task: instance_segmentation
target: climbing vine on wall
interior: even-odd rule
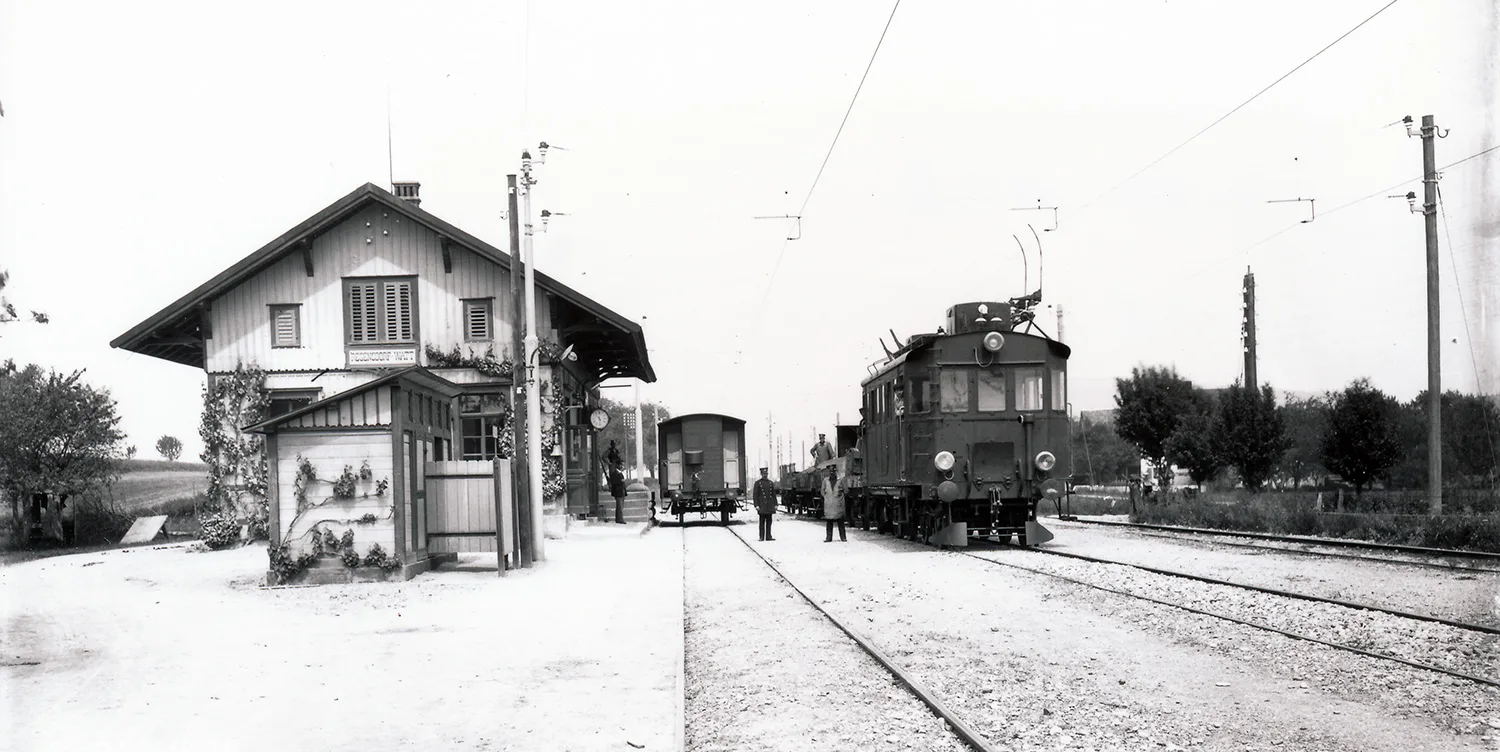
[[[394,505],[386,507],[384,518],[368,512],[356,517],[346,508],[339,510],[335,503],[384,496],[389,489],[389,479],[376,477],[365,460],[358,469],[346,464],[338,475],[331,479],[320,478],[317,469],[308,458],[298,454],[296,458],[297,471],[293,483],[297,512],[286,525],[286,534],[279,544],[268,547],[269,567],[274,581],[281,584],[294,581],[321,557],[337,557],[348,569],[364,565],[388,571],[401,565],[400,559],[387,556],[378,544],[372,544],[364,557],[360,557],[354,543],[353,527],[370,525],[394,518]],[[342,526],[342,534],[335,533],[335,526]]]
[[[232,373],[211,375],[203,391],[204,404],[199,431],[206,450],[199,456],[209,467],[208,485],[199,518],[204,531],[221,529],[229,524],[248,526],[251,538],[266,538],[269,513],[267,502],[267,466],[264,454],[264,439],[261,435],[245,433],[241,428],[264,420],[269,404],[269,395],[265,388],[265,374],[257,365],[238,363]],[[205,540],[222,541],[225,535],[205,536]]]

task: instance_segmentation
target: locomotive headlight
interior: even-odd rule
[[[983,345],[985,349],[991,352],[998,352],[1004,344],[1004,337],[998,332],[990,332],[983,337]]]
[[[950,451],[940,451],[934,458],[934,464],[938,470],[946,472],[952,470],[956,462],[955,456]]]
[[[1035,457],[1035,464],[1038,469],[1044,472],[1052,470],[1056,463],[1056,458],[1050,451],[1042,451]]]

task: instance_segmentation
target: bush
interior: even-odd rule
[[[1493,552],[1500,552],[1500,519],[1492,514],[1452,514],[1438,515],[1377,513],[1366,511],[1318,512],[1314,495],[1304,493],[1260,494],[1236,493],[1206,493],[1195,499],[1186,499],[1171,495],[1140,504],[1131,519],[1136,522],[1285,535],[1301,535],[1340,538],[1404,545]],[[1476,498],[1465,508],[1483,507],[1489,502]],[[1334,502],[1324,495],[1324,510],[1331,508]],[[1346,510],[1350,507],[1350,497],[1346,495]]]
[[[220,549],[236,543],[240,540],[240,531],[241,523],[234,517],[230,515],[215,515],[204,517],[200,523],[200,539],[208,546],[213,549]]]

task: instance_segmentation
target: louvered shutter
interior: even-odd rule
[[[280,306],[272,308],[273,341],[273,347],[296,347],[300,345],[299,334],[298,308],[294,306]]]
[[[414,342],[414,327],[411,289],[412,283],[408,281],[384,283],[384,326],[385,342]]]
[[[465,314],[466,335],[467,340],[489,340],[491,337],[489,329],[490,309],[488,301],[476,300],[465,302],[466,309]]]
[[[377,319],[377,282],[349,283],[350,338],[352,342],[374,342],[379,340],[379,327]]]

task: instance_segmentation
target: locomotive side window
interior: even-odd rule
[[[943,370],[940,374],[940,407],[943,412],[951,413],[956,412],[967,412],[969,408],[969,390],[970,382],[968,369],[951,368]]]
[[[994,412],[1005,411],[1007,404],[1006,381],[1006,375],[1004,371],[999,369],[980,369],[977,374],[977,394],[978,410],[984,412]]]
[[[1066,378],[1066,373],[1062,370],[1058,369],[1052,371],[1052,380],[1050,394],[1051,406],[1053,410],[1060,411],[1065,411],[1067,406],[1065,382]]]
[[[1020,368],[1015,371],[1016,375],[1016,390],[1017,404],[1016,409],[1020,411],[1038,411],[1043,409],[1043,389],[1044,373],[1042,368]]]
[[[911,412],[915,414],[927,414],[931,408],[930,402],[932,396],[930,392],[931,384],[927,379],[913,378],[911,382],[912,405]]]

